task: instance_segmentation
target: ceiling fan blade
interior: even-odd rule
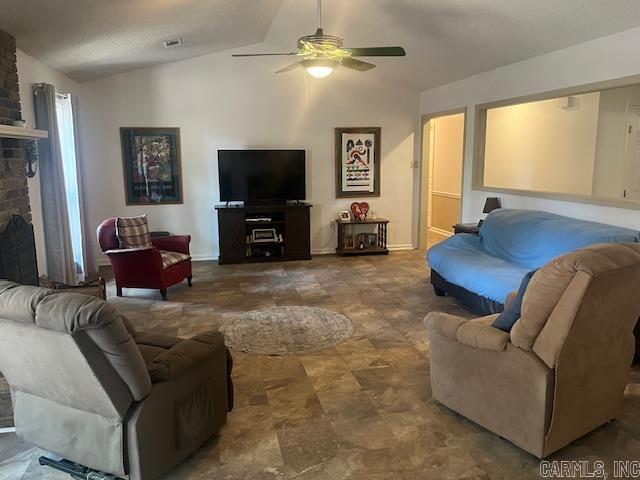
[[[363,72],[375,68],[376,65],[369,63],[350,57],[345,57],[347,58],[342,59],[341,66],[351,69]]]
[[[404,48],[395,46],[396,47],[381,47],[359,48],[347,48],[343,49],[351,52],[351,56],[405,56],[406,54]]]
[[[298,55],[298,53],[296,52],[289,52],[287,53],[269,53],[247,54],[232,54],[232,57],[246,57],[265,56],[283,56]]]
[[[283,73],[291,71],[302,66],[300,62],[295,62],[275,72],[276,74],[281,73]]]

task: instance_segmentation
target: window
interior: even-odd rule
[[[572,198],[593,203],[616,204],[640,208],[640,84],[621,87],[582,92],[531,101],[502,102],[478,107],[474,179],[476,188],[561,198]]]
[[[83,269],[84,264],[82,242],[82,230],[80,208],[80,197],[76,151],[76,144],[74,124],[74,115],[71,96],[56,94],[56,114],[60,138],[60,144],[63,166],[66,201],[69,220],[73,256],[79,281],[83,280],[85,273]]]

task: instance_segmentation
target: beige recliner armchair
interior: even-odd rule
[[[11,386],[16,434],[23,439],[55,454],[93,469],[131,480],[155,479],[189,455],[222,426],[232,405],[231,362],[221,334],[212,332],[198,335],[188,340],[138,332],[107,303],[94,297],[14,284],[0,280],[0,368]]]
[[[432,311],[425,319],[429,335],[432,396],[443,404],[540,458],[547,456],[620,415],[623,392],[627,384],[635,346],[633,330],[640,314],[640,244],[599,244],[558,257],[535,273],[524,295],[520,318],[508,334],[491,326],[497,315],[467,321],[455,316]]]

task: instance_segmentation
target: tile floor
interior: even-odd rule
[[[157,293],[125,289],[125,299],[112,298],[113,303],[140,328],[184,337],[218,327],[225,319],[244,311],[277,305],[309,305],[331,309],[351,317],[356,328],[353,338],[322,353],[298,357],[264,357],[233,352],[235,363],[236,406],[223,430],[180,466],[167,475],[167,479],[492,479],[517,479],[538,478],[539,460],[433,401],[430,395],[428,358],[430,350],[422,320],[427,312],[437,310],[472,317],[451,299],[435,297],[430,288],[422,251],[395,252],[387,257],[353,257],[318,256],[308,262],[219,266],[212,262],[195,263],[194,288],[181,285],[169,289],[169,302],[162,302]],[[625,394],[624,414],[619,420],[602,427],[555,455],[551,459],[589,460],[640,457],[640,368],[635,367]],[[43,453],[11,435],[0,435],[0,479],[66,479],[70,477],[37,466],[37,457]],[[116,295],[112,283],[108,294]]]

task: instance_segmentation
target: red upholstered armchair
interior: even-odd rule
[[[163,299],[167,301],[167,287],[171,286],[182,281],[186,278],[189,286],[192,286],[192,268],[189,247],[191,239],[190,235],[176,235],[152,238],[153,247],[121,249],[116,233],[115,217],[102,221],[97,230],[97,235],[100,246],[109,259],[112,266],[115,278],[118,296],[122,296],[122,288],[136,288],[159,289]]]

